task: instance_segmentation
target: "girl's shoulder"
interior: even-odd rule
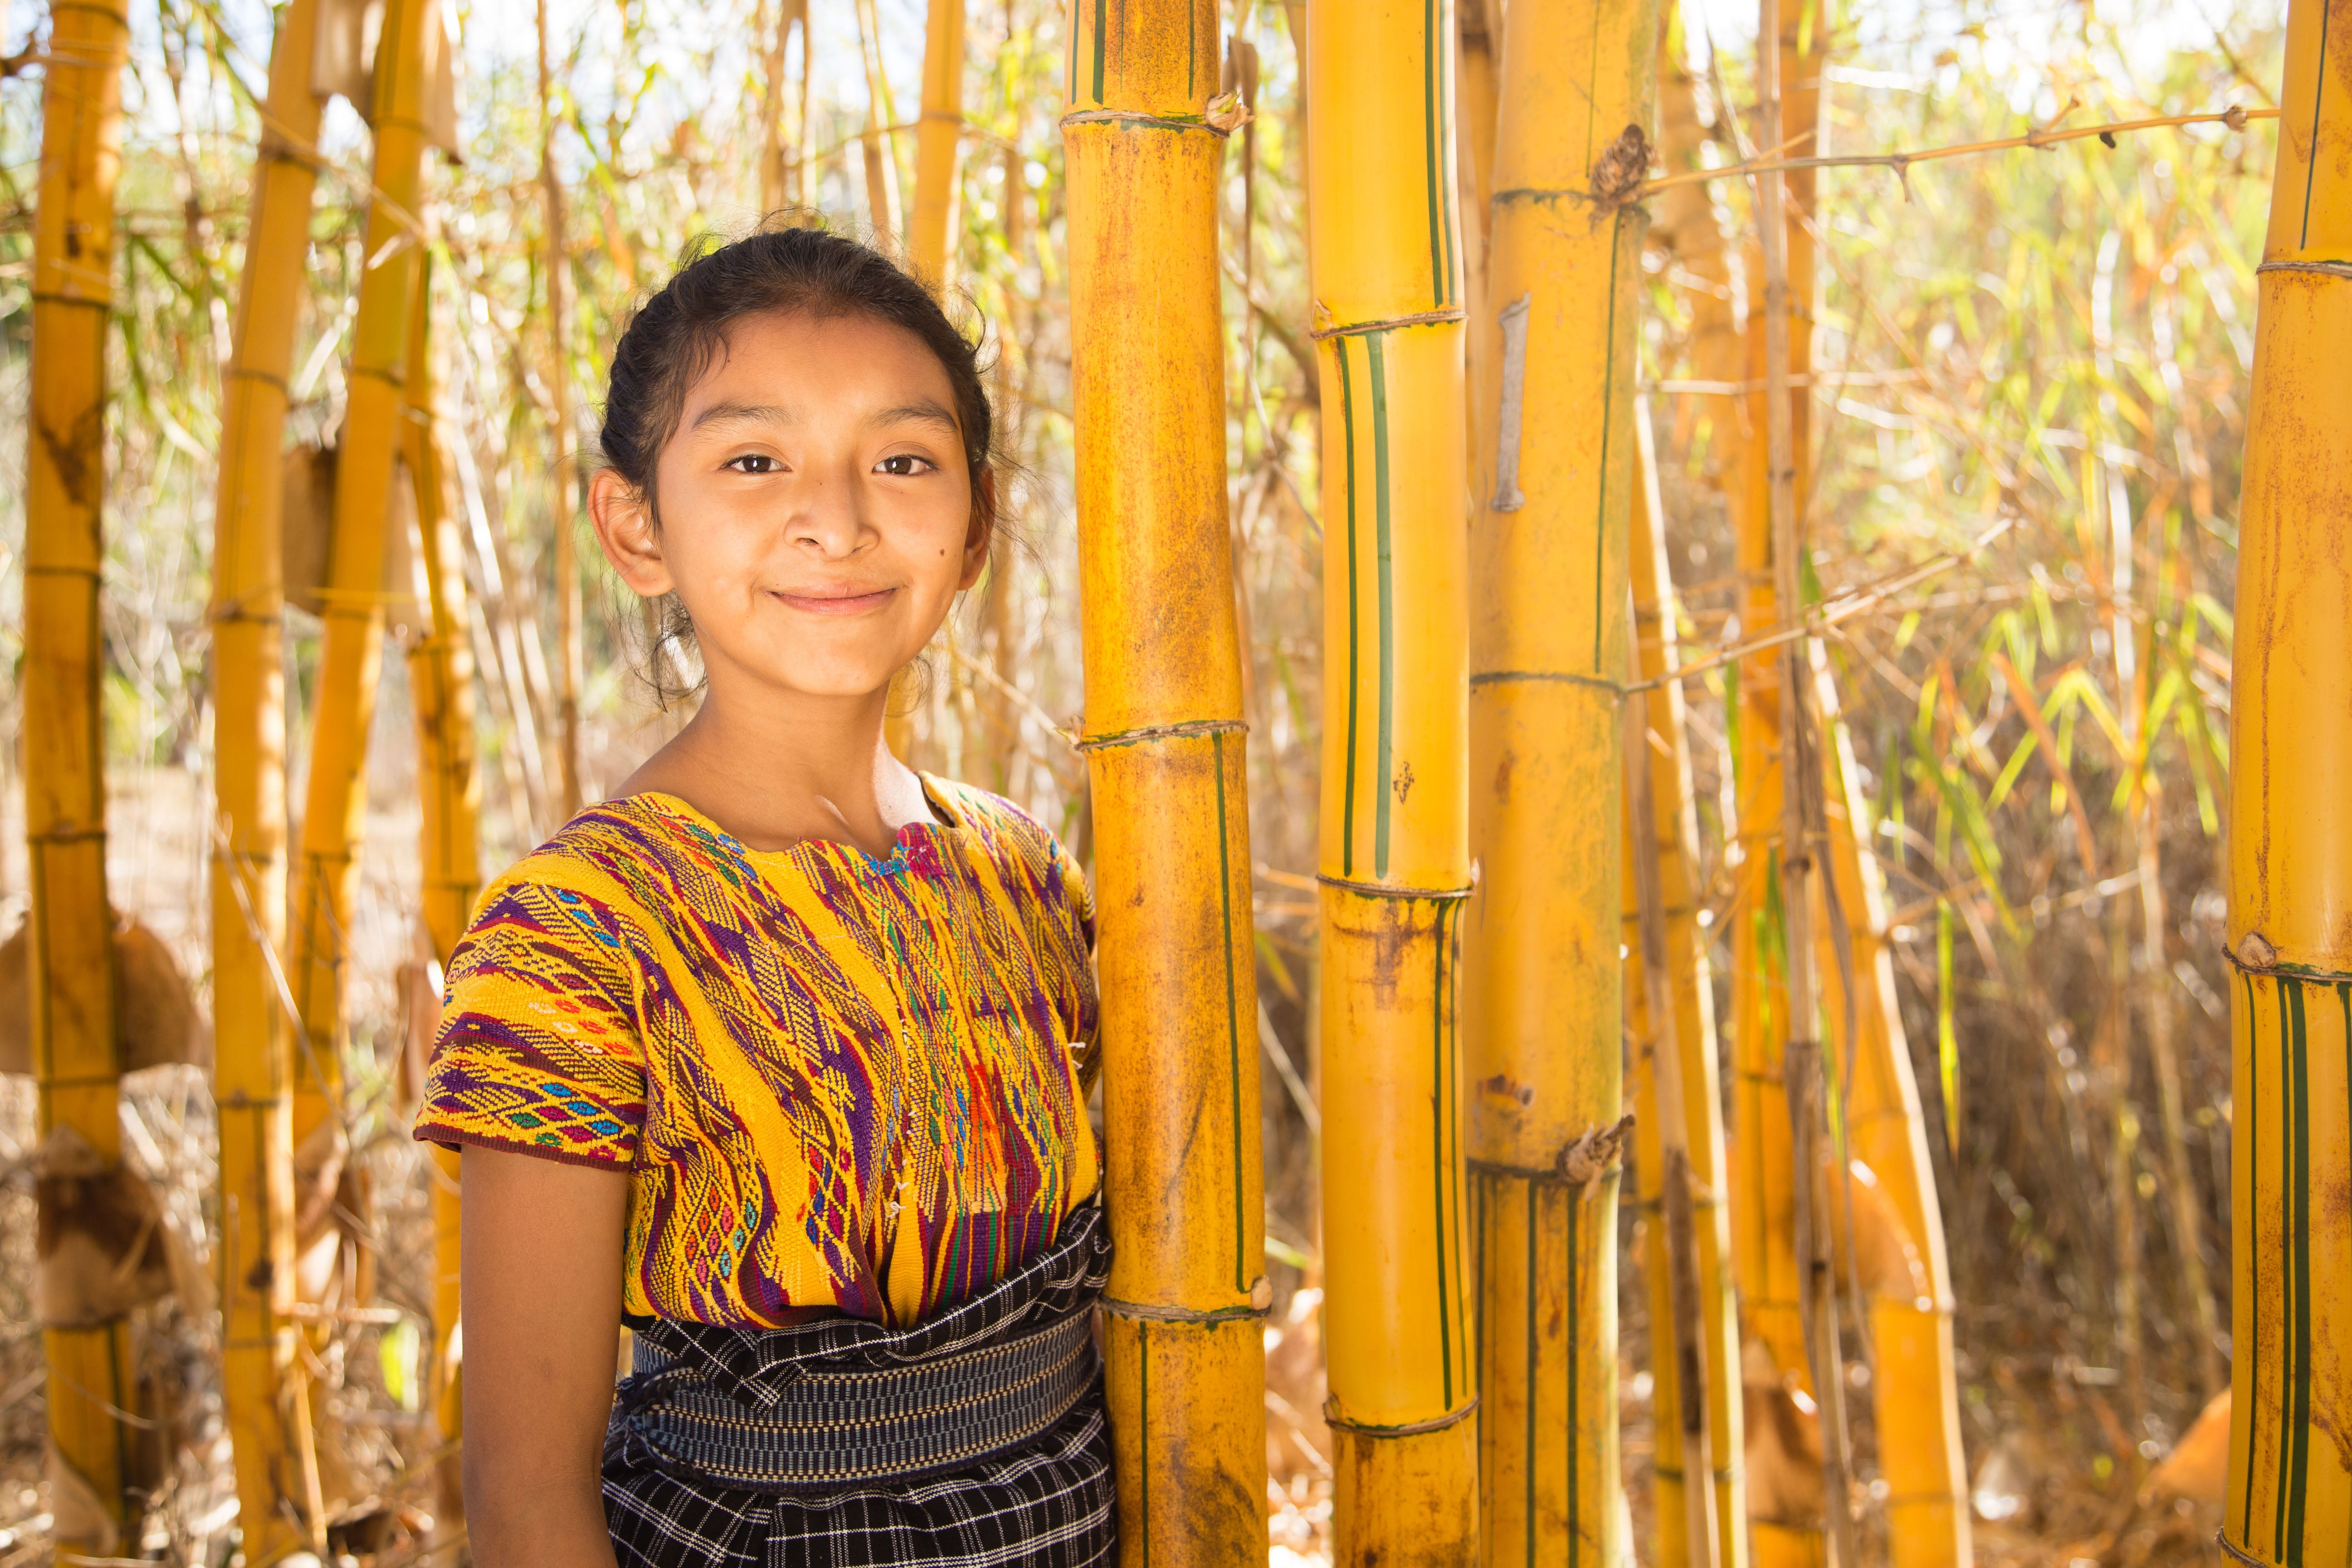
[[[583,808],[561,828],[489,882],[476,904],[478,925],[502,905],[555,900],[576,910],[595,911],[605,924],[644,921],[677,888],[680,870],[697,863],[726,858],[719,837],[678,805],[656,795],[638,795],[593,804]]]
[[[934,802],[945,807],[976,852],[995,864],[1001,872],[1018,873],[1047,904],[1068,904],[1085,913],[1089,908],[1084,879],[1076,861],[1051,829],[1032,814],[1004,797],[975,786],[926,773],[922,781]]]

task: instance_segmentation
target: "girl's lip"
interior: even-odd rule
[[[772,591],[774,596],[791,607],[807,613],[824,616],[849,616],[863,613],[881,606],[898,591],[894,588],[884,588],[866,592],[847,595],[827,594],[796,594],[780,590]]]

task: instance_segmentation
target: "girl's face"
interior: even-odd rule
[[[960,591],[975,582],[987,555],[991,521],[973,489],[948,372],[913,332],[865,316],[794,313],[752,317],[736,324],[711,366],[688,394],[677,429],[658,458],[656,485],[660,525],[615,473],[597,474],[591,508],[605,554],[630,588],[646,598],[676,592],[690,615],[713,692],[745,685],[821,698],[873,698],[929,643]]]

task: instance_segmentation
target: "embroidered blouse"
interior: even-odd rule
[[[1090,903],[1078,869],[1043,826],[998,796],[926,776],[925,791],[950,822],[908,824],[886,860],[844,844],[811,840],[779,852],[751,851],[676,796],[649,793],[590,807],[489,887],[453,958],[416,1136],[629,1173],[625,1312],[743,1328],[784,1326],[820,1308],[903,1327],[997,1280],[1052,1245],[1063,1216],[1097,1190],[1099,1163],[1085,1106],[1097,1021]]]

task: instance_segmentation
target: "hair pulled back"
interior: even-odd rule
[[[688,245],[674,275],[635,311],[614,351],[600,440],[604,459],[646,503],[658,526],[656,475],[661,451],[677,429],[689,390],[724,349],[729,330],[746,318],[770,314],[860,315],[902,328],[919,338],[947,371],[977,501],[980,473],[992,456],[992,416],[978,363],[978,344],[958,331],[931,292],[884,255],[853,239],[812,228],[779,226],[728,242],[705,235]]]

